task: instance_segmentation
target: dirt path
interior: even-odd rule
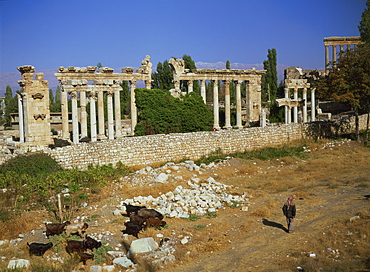
[[[327,190],[323,188],[316,188],[315,193],[315,201],[308,199],[296,200],[297,210],[294,232],[287,234],[285,220],[278,207],[275,214],[267,218],[255,219],[252,227],[253,231],[246,233],[240,231],[236,231],[231,234],[229,238],[231,242],[229,248],[225,250],[200,256],[195,260],[191,262],[173,269],[163,271],[170,272],[229,271],[282,271],[279,263],[289,262],[289,256],[298,255],[306,243],[319,238],[332,225],[342,220],[347,221],[353,216],[365,208],[370,208],[370,203],[369,198],[370,192],[370,188],[360,188],[356,186],[344,186],[331,190]],[[234,216],[233,221],[235,230],[243,224],[244,216],[239,214],[241,216]],[[282,195],[273,195],[271,198],[282,199]],[[298,271],[293,267],[291,271]],[[257,198],[254,202],[260,202]]]

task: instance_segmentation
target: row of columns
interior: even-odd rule
[[[62,85],[61,101],[62,103],[62,139],[70,139],[69,130],[69,120],[68,116],[69,112],[68,105],[68,94],[70,95],[72,107],[72,143],[79,143],[79,140],[88,136],[88,121],[86,107],[88,101],[90,105],[90,110],[89,114],[90,118],[90,137],[92,142],[96,142],[97,140],[121,138],[122,134],[120,99],[121,86],[118,84],[111,85],[96,84],[94,85],[82,85],[78,86],[68,85]],[[134,135],[134,129],[137,123],[137,110],[135,104],[135,96],[136,80],[130,81],[132,126],[131,135]],[[104,93],[107,93],[107,101],[106,105],[107,111],[107,136],[105,130]],[[78,109],[78,98],[80,102],[80,112]],[[87,92],[89,93],[89,98],[85,97]]]
[[[221,129],[219,122],[219,88],[218,84],[219,80],[213,80],[213,110],[214,120],[213,129],[217,130]],[[231,120],[231,113],[230,90],[230,84],[231,80],[226,80],[225,83],[225,124],[224,129],[232,129]],[[242,122],[241,105],[241,83],[244,81],[239,80],[235,81],[236,86],[236,126],[239,130],[243,128]],[[206,102],[206,80],[200,80],[201,84],[200,91],[201,96],[205,104]],[[188,89],[188,93],[193,92],[193,80],[188,80],[187,83]],[[250,97],[249,92],[248,84],[247,83],[246,99],[248,103]],[[179,81],[178,84],[175,84],[175,88],[180,88]]]
[[[289,125],[292,121],[291,119],[292,113],[291,109],[293,108],[293,123],[297,123],[299,122],[298,117],[298,109],[299,107],[298,102],[296,106],[285,105],[285,123]],[[303,102],[302,117],[304,123],[308,121],[307,114],[307,88],[303,88],[302,97]],[[311,89],[311,121],[315,121],[315,115],[316,117],[315,108],[316,110],[315,103],[315,88]],[[298,88],[293,88],[293,101],[299,101],[298,94]],[[287,99],[289,99],[289,89],[291,88],[284,88],[284,92],[286,100]]]

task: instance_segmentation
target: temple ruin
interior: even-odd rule
[[[244,80],[246,83],[246,118],[247,124],[256,121],[260,121],[261,109],[261,81],[262,75],[267,71],[254,69],[247,70],[225,69],[218,70],[214,69],[196,69],[190,70],[185,68],[184,60],[171,58],[169,63],[173,71],[174,84],[176,90],[180,91],[180,81],[187,81],[188,85],[188,92],[193,92],[193,81],[200,81],[201,89],[201,96],[206,104],[206,81],[213,81],[213,109],[214,121],[213,128],[217,130],[221,129],[219,122],[219,90],[218,81],[225,81],[225,124],[224,129],[232,129],[231,118],[231,113],[230,90],[229,83],[233,81],[236,85],[236,122],[235,126],[240,129],[243,128],[242,122],[241,89],[241,84]]]
[[[356,46],[361,43],[361,41],[360,36],[355,36],[343,37],[331,36],[333,37],[328,37],[324,38],[325,54],[325,68],[326,74],[328,71],[329,66],[330,68],[330,63],[334,64],[337,59],[339,55],[338,53],[345,50],[350,50],[351,48]],[[330,50],[331,51],[331,55],[332,57],[330,61]],[[338,50],[337,52],[338,48],[339,46],[339,52]]]

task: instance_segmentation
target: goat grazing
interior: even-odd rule
[[[149,227],[153,227],[157,229],[159,229],[165,226],[166,224],[166,222],[161,220],[157,218],[147,218],[145,222],[145,229],[147,229]]]
[[[89,254],[84,252],[78,252],[77,255],[78,255],[80,259],[79,261],[83,263],[83,265],[86,265],[86,261],[89,259],[93,260],[94,256],[93,254]]]
[[[50,242],[46,244],[40,243],[33,243],[29,244],[27,241],[27,244],[29,248],[29,252],[30,256],[32,255],[39,256],[43,256],[46,251],[51,248],[52,248],[53,244],[53,243]]]
[[[88,224],[86,223],[77,223],[79,224],[68,225],[66,228],[66,237],[70,236],[72,234],[76,234],[80,236],[80,237],[84,237],[85,235],[86,229],[88,228]]]
[[[63,223],[45,223],[46,229],[46,235],[48,239],[50,235],[51,236],[54,235],[58,235],[60,234],[64,231],[65,231],[66,226],[70,225],[70,223],[71,222],[67,221]]]
[[[142,208],[136,213],[140,216],[144,217],[145,219],[150,218],[157,218],[161,220],[163,219],[163,215],[157,211],[153,209]]]
[[[124,234],[132,235],[137,238],[138,238],[138,233],[142,230],[142,226],[135,222],[134,222],[129,221],[124,223],[125,227],[126,225],[126,229],[120,231]]]
[[[86,236],[86,237],[83,241],[71,240],[67,240],[66,252],[70,254],[74,252],[83,252],[87,250],[88,249],[92,250],[95,248],[99,248],[102,244],[103,243],[99,242],[88,236]]]
[[[140,225],[141,226],[143,226],[145,222],[145,218],[136,214],[137,213],[132,213],[130,216],[130,221],[133,222],[134,222]]]

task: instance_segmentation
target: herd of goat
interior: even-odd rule
[[[84,265],[88,259],[93,259],[94,255],[86,252],[90,250],[101,247],[102,243],[86,235],[86,230],[88,227],[87,223],[72,224],[68,221],[61,223],[45,223],[46,229],[46,234],[47,238],[54,235],[59,235],[65,232],[67,237],[71,235],[77,235],[84,239],[82,240],[67,240],[66,251],[69,255],[74,253],[79,256],[81,263],[82,261]],[[125,204],[126,208],[126,214],[122,214],[123,216],[127,216],[131,219],[124,223],[126,229],[121,231],[123,234],[132,235],[137,238],[140,231],[149,227],[161,228],[165,226],[166,222],[162,220],[164,215],[153,209],[149,209],[144,206],[138,206],[127,204]],[[30,255],[41,256],[49,249],[53,247],[53,243],[27,243]]]

